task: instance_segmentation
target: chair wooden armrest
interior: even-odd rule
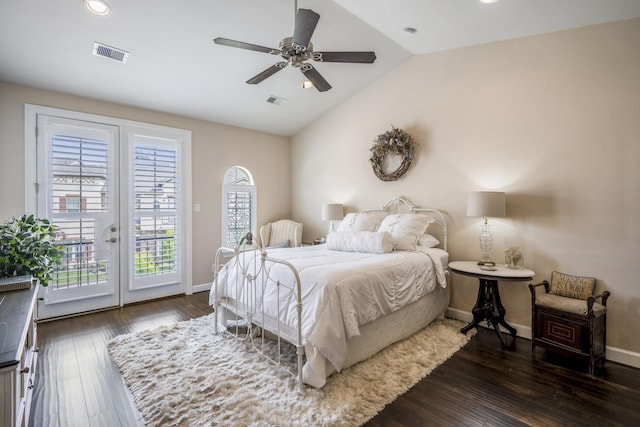
[[[610,296],[610,292],[609,291],[605,291],[600,294],[596,295],[590,295],[587,300],[587,307],[588,313],[592,312],[593,305],[597,299],[601,299],[601,304],[606,307],[607,300]]]
[[[535,304],[536,290],[536,288],[540,286],[544,286],[545,290],[545,293],[549,293],[550,289],[549,286],[550,286],[548,281],[545,280],[541,282],[536,284],[529,284],[528,286],[532,296],[532,303]]]
[[[601,298],[601,304],[604,306],[606,306],[607,302],[608,299],[611,294],[609,291],[603,291],[602,293],[597,295],[593,296],[596,300],[600,298]]]

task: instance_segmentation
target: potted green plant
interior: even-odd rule
[[[39,281],[42,286],[47,286],[52,276],[55,267],[61,262],[63,254],[63,247],[55,243],[55,235],[56,227],[46,219],[39,218],[34,215],[24,215],[18,218],[12,217],[0,226],[0,279],[18,276],[31,276]]]

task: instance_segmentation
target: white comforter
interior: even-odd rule
[[[351,338],[359,335],[359,327],[405,306],[434,290],[436,286],[446,287],[446,279],[441,261],[427,249],[421,248],[416,252],[397,251],[385,254],[334,251],[327,249],[325,245],[298,248],[272,249],[267,253],[270,258],[285,259],[295,267],[301,279],[302,299],[302,335],[308,358],[311,350],[327,359],[337,371],[341,371],[346,355],[346,342]],[[296,318],[295,304],[289,304],[295,297],[282,289],[280,296],[280,305],[278,309],[275,286],[267,286],[264,292],[265,298],[264,309],[259,302],[257,310],[263,310],[267,317],[263,320],[267,326],[279,317],[281,324],[281,333],[289,340],[295,342]],[[237,291],[235,287],[241,276],[233,273],[233,269],[222,268],[218,281],[218,297],[224,297],[239,301],[246,301],[247,290]],[[292,275],[284,265],[270,263],[269,274],[272,279],[292,283]],[[211,288],[210,304],[214,304],[214,287]],[[260,302],[261,289],[256,289],[256,299]],[[258,252],[251,252],[252,256],[260,256]],[[257,263],[251,263],[251,271]]]

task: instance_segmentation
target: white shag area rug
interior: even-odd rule
[[[374,416],[388,404],[415,384],[467,343],[472,333],[466,336],[459,332],[462,322],[450,319],[438,320],[409,338],[387,348],[372,357],[330,377],[326,385],[320,390],[306,386],[302,393],[297,390],[295,380],[255,352],[246,349],[246,345],[224,334],[213,335],[213,314],[188,321],[143,332],[118,336],[108,343],[108,350],[122,373],[147,426],[290,426],[359,426]],[[290,346],[292,359],[296,350]]]

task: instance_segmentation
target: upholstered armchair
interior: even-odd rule
[[[303,224],[288,219],[285,219],[266,224],[261,227],[259,232],[260,236],[260,244],[262,248],[273,247],[296,247],[301,246],[302,240],[302,234]]]
[[[605,291],[598,295],[593,295],[596,282],[596,278],[574,276],[553,271],[550,284],[547,280],[540,283],[529,285],[532,304],[532,352],[534,356],[536,346],[571,357],[588,361],[588,372],[592,376],[596,362],[604,363],[606,354],[606,324],[607,300],[610,295],[610,291]],[[545,289],[543,293],[535,291],[541,286]]]

